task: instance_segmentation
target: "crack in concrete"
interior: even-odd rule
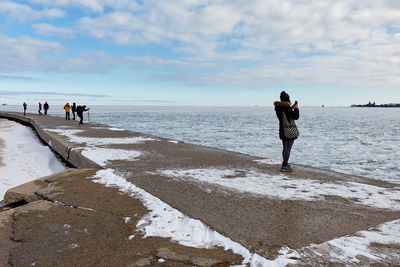
[[[66,203],[59,201],[51,199],[45,195],[38,192],[35,192],[35,194],[42,198],[44,200],[49,201],[53,203],[57,204],[70,208],[82,209],[83,210],[96,212],[96,210],[89,208],[80,206],[70,205]]]

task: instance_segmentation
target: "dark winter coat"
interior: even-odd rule
[[[76,112],[78,116],[78,117],[82,117],[83,116],[83,112],[89,110],[85,108],[87,107],[85,105],[83,106],[77,106],[76,108]]]
[[[291,107],[291,103],[290,102],[282,101],[275,101],[274,104],[277,118],[279,119],[279,136],[281,140],[288,140],[288,139],[284,137],[283,130],[282,110],[283,111],[284,111],[288,121],[291,119],[296,120],[300,119],[299,118],[299,109],[297,108],[292,109]]]

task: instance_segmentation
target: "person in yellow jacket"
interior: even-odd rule
[[[64,109],[66,113],[66,120],[70,120],[70,109],[71,109],[68,102],[67,104],[66,102],[66,106],[65,104]]]

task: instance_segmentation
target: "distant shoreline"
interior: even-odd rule
[[[370,103],[363,105],[358,105],[354,104],[350,106],[353,107],[393,107],[400,108],[400,104],[396,103],[392,103],[386,104],[376,105],[375,103],[371,103],[370,101]]]

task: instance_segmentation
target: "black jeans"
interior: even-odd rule
[[[66,112],[66,120],[70,120],[70,112]]]
[[[80,119],[80,120],[79,124],[83,124],[83,114],[81,114],[77,113],[77,115]]]
[[[283,146],[282,156],[283,158],[282,166],[286,166],[288,163],[288,159],[289,161],[290,154],[294,141],[294,139],[290,140],[282,140]]]

